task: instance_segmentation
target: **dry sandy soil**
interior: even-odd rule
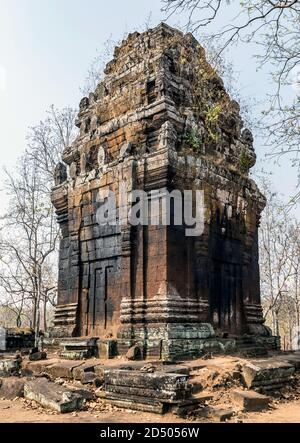
[[[181,419],[171,414],[167,414],[163,416],[147,413],[143,413],[126,410],[127,411],[115,410],[98,413],[93,413],[90,411],[84,411],[76,413],[62,415],[42,410],[38,408],[34,409],[21,399],[12,401],[4,400],[0,400],[0,422],[5,423],[96,423],[180,423],[191,422],[190,420]],[[229,421],[231,422],[260,423],[300,423],[300,400],[293,402],[278,404],[275,409],[262,413],[255,413],[241,414]],[[202,419],[194,419],[193,422],[206,422]]]

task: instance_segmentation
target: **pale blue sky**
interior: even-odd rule
[[[151,12],[153,25],[157,24],[166,17],[160,10],[161,6],[160,0],[88,0],[0,0],[0,143],[1,149],[0,166],[1,170],[4,165],[13,166],[25,146],[25,139],[27,128],[37,123],[44,118],[46,109],[52,104],[58,107],[71,106],[77,107],[81,96],[79,87],[83,85],[89,64],[108,38],[119,39],[127,32],[140,28]],[[241,96],[262,100],[266,92],[270,90],[271,81],[266,72],[256,72],[255,60],[251,58],[251,47],[232,49],[229,54],[239,74]],[[285,160],[280,168],[269,162],[267,166],[274,171],[273,180],[278,190],[287,194],[295,192],[296,173]],[[264,150],[257,141],[256,148],[259,158],[263,158]],[[169,19],[169,25],[179,24],[179,17]],[[226,17],[223,13],[222,20],[226,23]],[[4,196],[1,192],[1,200],[4,201]]]

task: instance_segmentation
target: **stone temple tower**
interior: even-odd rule
[[[234,346],[235,340],[246,334],[270,345],[276,341],[264,324],[260,298],[257,226],[266,201],[249,175],[249,170],[255,163],[252,133],[243,127],[238,104],[229,97],[219,76],[206,60],[204,50],[190,33],[186,35],[162,23],[156,28],[141,34],[133,33],[115,49],[114,59],[106,66],[104,79],[90,96],[81,101],[77,124],[79,131],[77,139],[63,154],[63,162],[57,166],[52,197],[61,229],[58,305],[56,309],[53,334],[59,337],[91,337],[115,343],[115,352],[123,355],[132,344],[140,345],[146,357],[196,355],[209,346]],[[124,223],[101,225],[96,217],[100,206],[99,193],[111,191],[119,196],[121,183],[129,198],[133,190],[143,190],[153,199],[156,191],[189,190],[204,190],[204,229],[200,236],[187,236],[185,225],[154,223],[135,225]],[[117,197],[117,210],[122,207]]]

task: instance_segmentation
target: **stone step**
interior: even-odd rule
[[[68,311],[66,312],[56,312],[54,316],[55,319],[66,318],[73,317],[71,318],[76,318],[76,313],[75,313],[72,311]]]
[[[61,358],[64,358],[70,360],[81,360],[89,358],[96,355],[97,347],[97,338],[83,337],[73,337],[61,339],[60,344],[60,348],[62,349],[60,353]]]
[[[76,303],[72,304],[62,305],[57,305],[55,309],[56,311],[71,310],[77,310],[78,304]]]
[[[76,318],[64,318],[66,317],[59,319],[54,319],[53,322],[54,326],[61,326],[72,325],[76,323]]]

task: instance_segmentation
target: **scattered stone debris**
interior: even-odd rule
[[[140,369],[141,372],[154,373],[157,369],[157,367],[151,363],[148,363]]]
[[[42,406],[56,411],[62,413],[72,412],[76,410],[81,409],[84,403],[84,399],[83,396],[64,387],[42,378],[31,381],[26,381],[24,387],[24,394],[25,398],[35,401]]]

